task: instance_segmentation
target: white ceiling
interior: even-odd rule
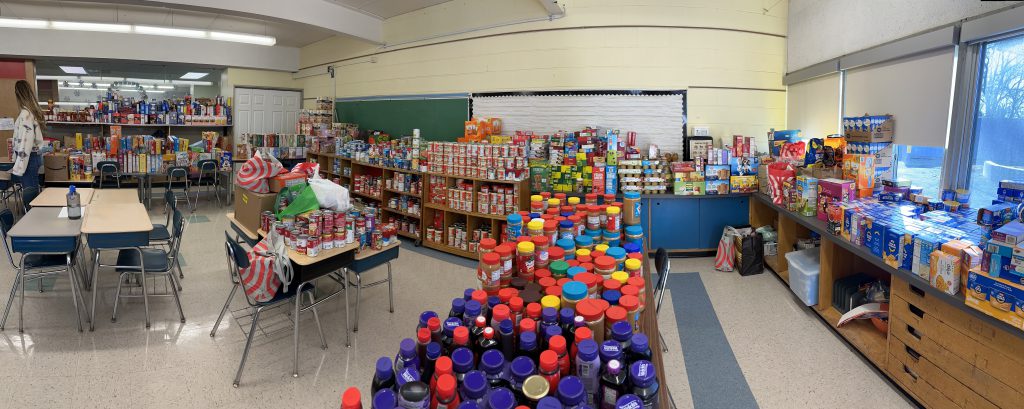
[[[386,19],[435,5],[447,2],[452,0],[323,0],[345,6],[366,14],[382,19]]]

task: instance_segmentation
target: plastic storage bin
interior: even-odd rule
[[[785,254],[789,267],[789,285],[792,292],[808,306],[815,306],[818,302],[818,294],[820,270],[820,248],[817,247],[804,250],[791,252]]]

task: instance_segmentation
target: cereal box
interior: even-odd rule
[[[730,157],[730,166],[732,175],[740,176],[757,175],[758,169],[760,162],[757,157],[745,156],[741,157]]]
[[[729,179],[723,180],[706,180],[704,183],[706,184],[705,191],[705,195],[721,195],[728,194],[730,191]]]
[[[815,216],[817,209],[817,191],[818,179],[810,176],[801,175],[796,177],[796,186],[798,193],[798,208],[799,213],[805,216]]]
[[[758,185],[757,177],[754,175],[750,175],[746,176],[730,176],[730,191],[733,193],[752,193],[757,191]]]
[[[991,276],[977,269],[969,272],[967,281],[965,303],[971,307],[987,314],[1017,328],[1024,330],[1024,287],[996,277]]]
[[[731,175],[730,165],[706,165],[705,170],[705,181],[724,181],[728,182]]]
[[[701,195],[705,195],[705,182],[701,181],[678,181],[674,183],[673,189],[675,195],[685,195],[683,196]]]
[[[930,284],[937,289],[951,295],[956,295],[959,290],[961,282],[960,267],[960,258],[938,250],[931,252],[930,261]]]

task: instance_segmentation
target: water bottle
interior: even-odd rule
[[[71,185],[67,194],[67,198],[68,218],[73,220],[80,219],[82,216],[80,197],[81,196],[77,193],[75,185]]]

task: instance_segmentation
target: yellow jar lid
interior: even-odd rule
[[[536,249],[533,243],[529,241],[524,241],[517,244],[517,248],[520,253],[525,253],[532,252]]]
[[[580,203],[580,198],[578,197],[570,197],[567,199],[569,205],[576,205]]]
[[[579,249],[575,251],[575,253],[576,257],[587,256],[589,256],[591,254],[590,250],[586,249]]]
[[[540,195],[532,195],[531,194],[530,199],[532,202],[541,202],[543,199],[544,198]]]
[[[541,303],[542,307],[547,308],[553,308],[557,310],[561,308],[560,307],[561,301],[559,297],[552,295],[547,295],[541,298]]]
[[[558,207],[560,204],[560,200],[556,198],[550,198],[549,200],[548,198],[548,203],[549,207]]]
[[[604,253],[608,250],[609,246],[606,244],[597,244],[595,247],[595,251],[599,251],[603,253]]]
[[[544,226],[544,220],[540,219],[533,219],[527,224],[527,228],[531,230],[542,230]]]
[[[618,214],[622,211],[621,210],[618,206],[610,206],[606,208],[606,213],[609,214]]]
[[[627,259],[625,262],[625,268],[629,270],[637,270],[641,269],[641,261],[637,259]]]
[[[623,271],[617,271],[612,273],[611,278],[612,279],[618,281],[622,284],[626,284],[627,281],[629,277],[628,273],[627,273]]]

